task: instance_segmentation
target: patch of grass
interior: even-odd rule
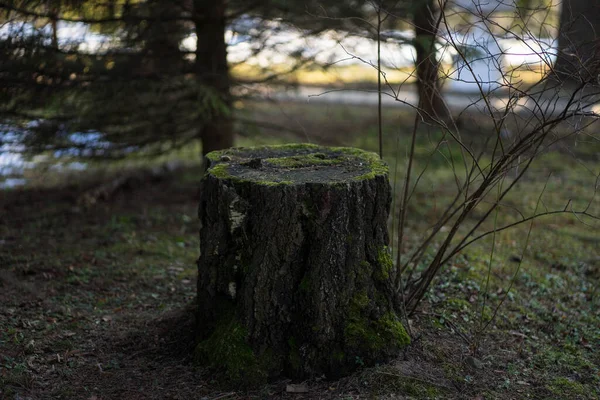
[[[558,399],[566,399],[581,398],[590,399],[597,398],[597,394],[595,390],[593,392],[589,392],[589,388],[587,388],[583,385],[573,380],[563,377],[557,377],[550,382],[547,387],[552,394]]]
[[[295,84],[308,85],[333,86],[342,86],[346,84],[363,85],[373,86],[377,81],[377,75],[369,65],[356,65],[338,66],[334,65],[327,68],[315,67],[302,68],[294,73],[287,73],[284,75],[286,82]],[[241,80],[251,80],[262,79],[276,71],[284,72],[289,70],[289,65],[271,65],[268,71],[262,70],[255,65],[243,64],[239,64],[232,68],[232,75]],[[403,83],[412,83],[415,79],[411,68],[397,69],[384,69],[389,82],[398,84]]]

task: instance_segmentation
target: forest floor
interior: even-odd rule
[[[360,369],[351,376],[333,382],[319,377],[303,383],[308,393],[286,393],[286,385],[292,381],[279,380],[259,388],[241,390],[219,373],[196,364],[192,358],[198,232],[197,203],[200,164],[188,161],[153,179],[133,180],[117,192],[93,204],[77,202],[83,192],[124,173],[119,167],[37,181],[29,186],[0,193],[0,399],[241,399],[245,398],[326,399],[597,399],[600,395],[600,230],[596,221],[581,220],[567,214],[537,219],[532,229],[528,223],[497,234],[493,254],[490,240],[483,240],[466,249],[442,271],[419,309],[410,319],[413,342],[399,358],[385,365]],[[255,104],[239,105],[238,115],[249,115],[270,123],[244,127],[240,145],[310,140],[314,142],[376,149],[376,116],[360,107]],[[554,148],[545,153],[507,199],[507,215],[496,218],[497,223],[514,221],[517,207],[524,214],[541,204],[548,209],[561,208],[568,202],[578,207],[590,203],[590,212],[600,213],[594,189],[600,168],[598,144],[573,143],[576,155]],[[451,193],[452,175],[445,162],[452,153],[432,159],[409,209],[407,235],[413,238],[435,220],[437,209]],[[394,154],[402,154],[407,135],[396,137],[412,120],[385,109],[385,148],[391,167],[395,166]],[[419,140],[418,157],[428,155],[429,138]],[[271,124],[285,125],[295,136],[276,134]]]

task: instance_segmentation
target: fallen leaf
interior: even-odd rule
[[[306,393],[309,391],[308,388],[305,384],[288,384],[286,387],[286,392],[291,393]]]
[[[482,369],[483,367],[483,363],[475,357],[470,356],[465,359],[465,360],[468,366],[475,369]]]
[[[517,336],[523,338],[527,338],[527,335],[517,331],[512,330],[508,332],[513,336]]]

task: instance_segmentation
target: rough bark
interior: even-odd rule
[[[600,0],[574,0],[563,3],[561,12],[558,44],[559,50],[554,69],[556,77],[564,82],[577,84],[586,83],[600,84]]]
[[[357,367],[387,360],[396,355],[409,339],[393,308],[392,264],[388,249],[387,221],[391,198],[386,166],[374,154],[347,148],[329,148],[307,145],[289,145],[224,151],[209,154],[210,165],[202,182],[199,214],[201,220],[198,288],[199,314],[197,355],[207,363],[223,367],[232,378],[253,381],[281,375],[300,377],[320,375],[336,376],[352,371]]]
[[[226,22],[226,2],[222,0],[194,0],[195,27],[197,36],[196,62],[197,74],[201,84],[213,89],[215,95],[220,98],[211,104],[219,104],[213,110],[208,123],[203,124],[200,134],[203,155],[215,150],[219,150],[231,147],[233,143],[233,123],[230,117],[231,98],[230,91],[230,79],[227,61],[227,49],[225,40]]]
[[[442,96],[439,75],[440,62],[437,59],[435,43],[438,29],[437,22],[435,17],[436,5],[433,0],[420,0],[414,3],[414,10],[413,21],[415,32],[415,39],[417,83],[419,98],[419,107],[424,120],[430,122],[438,122],[447,123],[451,121],[451,116],[445,104]]]

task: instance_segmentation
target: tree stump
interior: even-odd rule
[[[201,222],[200,239],[201,254],[198,263],[198,335],[197,356],[207,364],[223,367],[231,378],[253,381],[281,375],[299,378],[324,374],[333,377],[348,373],[360,366],[386,361],[395,356],[410,340],[394,309],[393,266],[388,249],[387,222],[391,199],[387,167],[375,154],[352,148],[331,148],[304,144],[229,149],[208,154],[208,169],[202,181],[199,214]]]

